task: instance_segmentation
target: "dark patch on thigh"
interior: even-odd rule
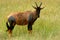
[[[12,16],[10,16],[8,20],[10,22],[16,22],[15,18]]]

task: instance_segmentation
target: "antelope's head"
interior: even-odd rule
[[[36,2],[35,1],[36,7],[35,6],[31,6],[36,10],[36,15],[38,15],[38,18],[41,10],[42,9],[45,7],[41,8],[42,2],[41,2],[39,6],[38,6]]]

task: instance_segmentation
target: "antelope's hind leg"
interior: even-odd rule
[[[8,22],[6,24],[7,28],[9,29],[7,30],[10,36],[12,35],[12,30],[14,29],[15,23],[15,19],[11,16],[8,20]]]
[[[14,28],[15,24],[13,23],[11,23],[9,28],[8,31],[9,36],[12,36],[12,32]]]

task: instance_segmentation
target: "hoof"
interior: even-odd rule
[[[28,33],[31,34],[32,32],[32,30],[28,30]]]
[[[8,32],[8,36],[9,38],[12,37],[12,31],[10,30],[6,31]]]

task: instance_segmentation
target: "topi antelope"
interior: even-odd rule
[[[35,1],[36,7],[35,6],[31,6],[36,10],[34,11],[29,11],[21,12],[17,12],[13,13],[8,16],[8,21],[6,23],[8,33],[10,33],[11,35],[13,28],[14,30],[14,26],[17,24],[18,25],[29,25],[27,27],[29,32],[33,31],[32,30],[32,26],[36,20],[38,17],[39,19],[39,15],[42,8],[43,9],[42,7],[41,9],[42,2],[41,2],[39,6],[38,6],[36,2]]]

